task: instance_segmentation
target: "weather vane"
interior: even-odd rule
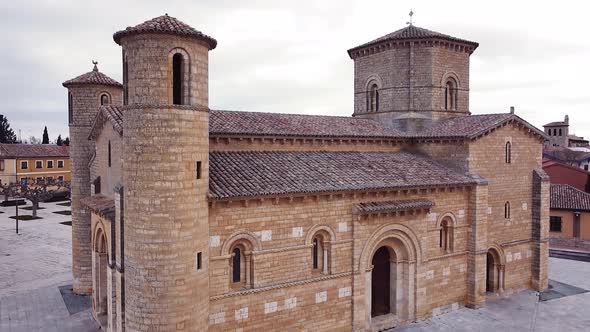
[[[92,60],[92,62],[94,66],[93,70],[96,71],[98,71],[97,65],[98,63],[98,61]]]
[[[414,13],[413,12],[412,8],[410,12],[409,11],[410,20],[407,22],[405,23],[408,24],[411,26],[413,25],[413,18],[412,18]]]

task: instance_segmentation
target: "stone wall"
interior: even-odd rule
[[[117,185],[122,183],[122,136],[112,128],[111,122],[106,121],[96,140],[95,150],[96,152],[92,164],[92,182],[98,176],[100,176],[101,184],[101,194],[110,197],[114,197],[114,191]],[[108,150],[109,142],[111,147],[111,163],[109,167],[109,152]]]
[[[154,329],[186,331],[205,330],[208,323],[209,288],[208,267],[208,213],[207,202],[208,180],[208,113],[187,107],[174,107],[158,108],[130,106],[123,111],[123,137],[124,221],[125,283],[125,327],[131,331],[150,331]],[[202,258],[202,267],[198,269],[196,259],[199,252]],[[201,178],[197,179],[197,160],[201,163]]]
[[[67,90],[72,94],[73,106],[73,118],[70,124],[70,158],[71,162],[72,238],[72,250],[73,262],[72,266],[74,279],[73,291],[78,294],[90,294],[92,290],[92,267],[90,246],[91,242],[91,227],[90,214],[80,206],[79,200],[84,197],[90,196],[90,186],[91,180],[89,163],[95,148],[94,141],[87,140],[91,127],[100,105],[100,95],[106,92],[110,95],[112,104],[120,104],[122,100],[122,91],[118,87],[95,85],[73,85]]]

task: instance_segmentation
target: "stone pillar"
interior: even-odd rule
[[[124,237],[123,228],[124,222],[123,218],[124,214],[124,210],[123,197],[124,199],[123,189],[120,185],[116,185],[114,194],[115,208],[115,221],[113,225],[115,231],[115,235],[113,239],[115,248],[114,263],[115,303],[115,330],[119,332],[124,332],[125,328],[124,319],[124,300],[125,291],[124,274],[124,264],[123,259],[124,255],[123,251]]]
[[[470,229],[468,243],[467,272],[468,290],[466,306],[473,308],[477,308],[483,306],[485,302],[486,282],[486,267],[487,241],[487,224],[488,192],[487,182],[480,180],[476,186],[472,187],[469,199],[469,224]]]
[[[550,184],[548,175],[543,170],[539,169],[533,171],[532,224],[532,238],[533,242],[531,250],[533,251],[532,260],[532,278],[531,283],[533,288],[538,291],[543,291],[547,289],[548,285],[548,239],[550,192]]]
[[[207,191],[208,192],[208,113],[206,109],[187,106],[151,106],[130,105],[125,107],[123,112],[124,233],[125,293],[125,328],[129,331],[151,331],[155,329],[165,331],[204,331],[208,330],[209,284],[208,266],[209,262],[208,242],[209,238]],[[201,252],[202,262],[201,269],[197,270],[196,255]],[[201,177],[197,179],[198,160],[201,166]]]
[[[92,263],[91,240],[91,227],[90,212],[81,207],[80,199],[91,195],[91,178],[89,162],[95,151],[94,141],[88,139],[91,127],[100,107],[100,96],[105,93],[111,97],[111,104],[122,104],[122,90],[120,84],[101,73],[96,68],[92,71],[62,84],[68,89],[70,140],[71,200],[72,222],[72,257],[73,289],[74,293],[88,295],[92,293]],[[107,84],[98,84],[99,81]]]

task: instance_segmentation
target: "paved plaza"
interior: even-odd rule
[[[70,209],[53,203],[41,204],[44,209],[37,212],[43,219],[20,222],[20,234],[16,236],[14,220],[8,217],[14,215],[14,207],[0,207],[0,240],[0,332],[26,331],[98,331],[98,327],[92,318],[89,309],[70,314],[58,287],[71,284],[71,227],[59,223],[72,220],[70,216],[53,213]],[[430,319],[391,330],[395,332],[435,331],[587,331],[590,326],[590,292],[539,302],[536,292],[524,291],[505,298],[490,298],[485,308],[474,310],[463,308],[436,316]],[[549,279],[590,291],[590,263],[550,258]],[[30,211],[20,209],[20,214],[30,214]]]

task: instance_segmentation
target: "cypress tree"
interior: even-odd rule
[[[46,125],[43,133],[42,144],[49,144],[49,137]]]

